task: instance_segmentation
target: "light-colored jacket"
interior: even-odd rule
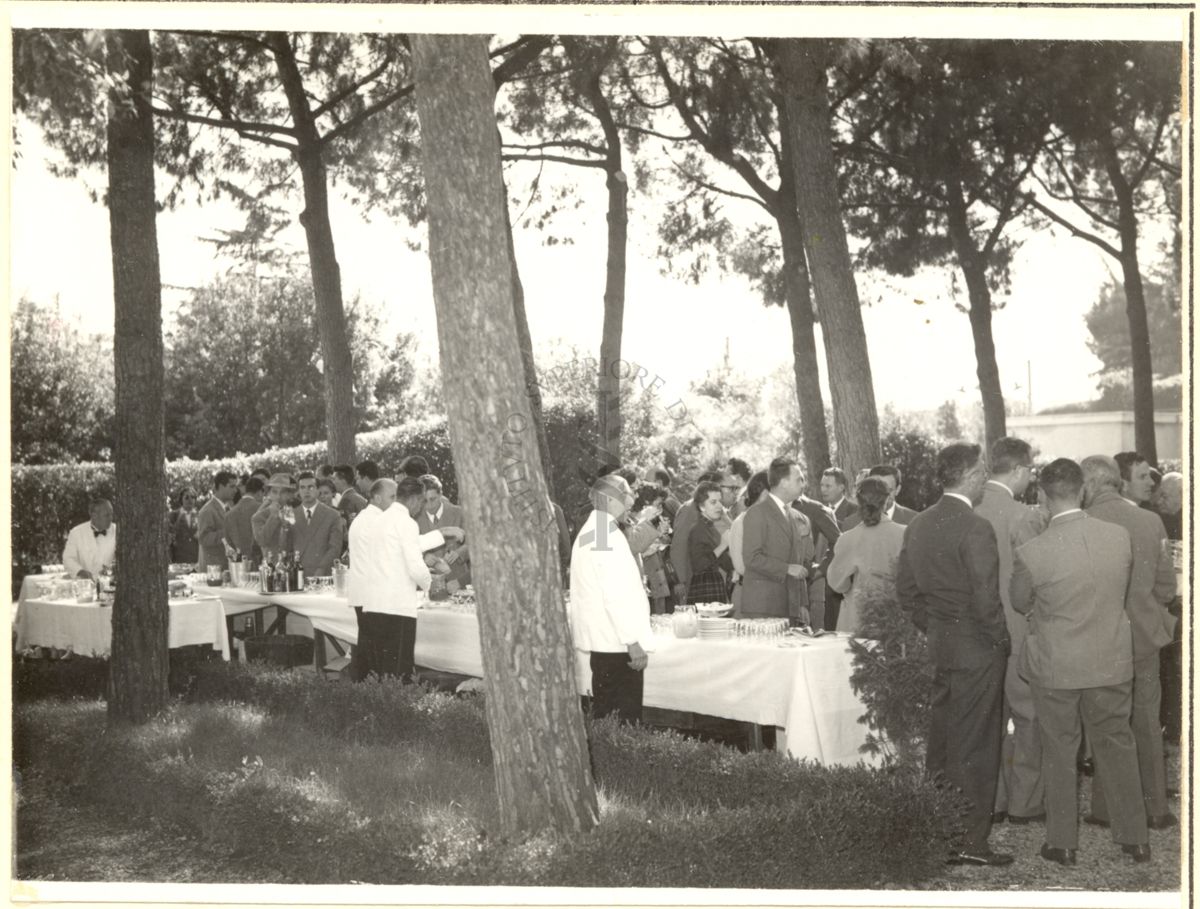
[[[1028,618],[1012,609],[1010,590],[1014,560],[1014,550],[1042,532],[1045,526],[1044,518],[1036,509],[1016,501],[1010,490],[993,480],[985,485],[982,501],[975,508],[976,513],[990,522],[995,532],[999,557],[999,577],[1001,598],[1014,654],[1018,654],[1028,632]]]
[[[204,571],[207,566],[216,565],[224,570],[228,565],[228,558],[225,551],[225,520],[228,508],[215,497],[210,497],[198,513],[197,522],[197,538],[199,542],[199,570]]]
[[[609,653],[624,652],[630,644],[639,643],[646,650],[652,649],[652,632],[649,619],[650,609],[646,593],[637,565],[625,536],[609,514],[594,509],[580,528],[571,552],[569,617],[575,649],[583,651]]]
[[[421,554],[417,524],[402,505],[394,504],[384,511],[372,503],[360,512],[350,527],[349,547],[350,557],[349,588],[349,603],[369,612],[416,617],[418,605],[417,588],[429,590],[432,578]]]
[[[1017,667],[1021,675],[1033,683],[1050,689],[1081,689],[1110,686],[1129,681],[1133,676],[1132,632],[1124,604],[1132,560],[1129,534],[1121,527],[1086,515],[1080,510],[1057,515],[1042,534],[1016,549],[1010,600],[1017,611],[1030,616],[1029,632]]]
[[[103,566],[112,566],[115,560],[116,532],[117,525],[113,521],[103,536],[95,537],[90,520],[77,525],[69,532],[63,553],[62,561],[68,575],[74,577],[82,570],[86,570],[94,577],[99,575]]]

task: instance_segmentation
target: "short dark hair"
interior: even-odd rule
[[[1005,475],[1020,467],[1031,467],[1033,462],[1032,448],[1029,443],[1019,438],[1006,436],[998,439],[991,445],[989,460],[989,466],[993,474]]]
[[[663,501],[667,496],[667,491],[661,487],[648,483],[642,483],[637,487],[634,504],[631,510],[636,512],[658,501]]]
[[[980,460],[982,452],[981,446],[975,443],[957,442],[946,446],[938,452],[936,466],[937,481],[943,490],[952,488],[961,484],[965,476]]]
[[[233,472],[226,470],[222,470],[215,473],[213,480],[213,490],[237,481],[237,476]]]
[[[652,471],[653,478],[659,483],[665,487],[669,487],[673,480],[671,473],[665,468],[657,468]]]
[[[369,460],[364,460],[357,465],[356,470],[358,476],[373,481],[380,479],[380,472],[376,462]],[[370,494],[375,495],[373,486]]]
[[[1083,471],[1079,464],[1069,458],[1058,458],[1039,471],[1039,485],[1049,499],[1060,501],[1078,498],[1083,485]]]
[[[327,463],[321,465],[316,471],[316,475],[320,478],[325,478],[333,476],[334,467]]]
[[[331,478],[322,476],[317,478],[317,482],[316,484],[318,489],[323,488],[321,487],[327,488],[332,492],[336,493],[336,489]]]
[[[886,483],[879,477],[868,476],[859,483],[856,494],[861,519],[863,526],[874,526],[880,523],[890,493]]]
[[[419,478],[410,476],[403,476],[397,483],[397,500],[406,499],[424,495],[425,487]]]
[[[902,475],[900,470],[892,464],[881,464],[871,467],[868,471],[868,477],[880,477],[889,476],[894,478],[897,489],[902,486]]]
[[[400,472],[412,478],[417,479],[431,472],[428,462],[422,455],[410,455],[403,459],[400,465]]]
[[[720,481],[724,476],[723,472],[710,470],[703,473],[698,477],[698,482],[703,483],[707,482],[715,484],[719,486]]]
[[[435,490],[440,494],[443,490],[442,484],[438,477],[432,474],[425,474],[419,478],[422,484],[424,491]]]
[[[302,471],[296,476],[297,488],[301,481],[308,480],[315,480],[316,476],[313,471]]]
[[[702,481],[697,486],[693,494],[693,503],[698,510],[711,493],[715,493],[720,494],[720,487],[715,483],[706,481]]]
[[[255,494],[262,491],[266,486],[262,478],[256,475],[251,475],[245,484],[245,490],[247,494]]]
[[[768,480],[768,471],[759,471],[751,476],[747,484],[744,499],[744,503],[746,507],[752,506],[762,494],[763,491],[769,489]]]
[[[338,465],[333,468],[333,475],[340,478],[350,485],[353,485],[355,480],[355,470],[349,465]]]
[[[739,477],[743,483],[747,483],[752,475],[753,471],[747,462],[739,458],[731,457],[728,461],[728,466],[731,473]]]
[[[1129,481],[1131,478],[1131,472],[1133,467],[1140,463],[1147,462],[1146,458],[1135,451],[1127,451],[1116,454],[1114,457],[1119,469],[1122,481]]]
[[[796,461],[790,458],[778,457],[771,461],[767,471],[768,477],[768,488],[775,488],[782,481],[790,476],[793,468],[798,466]]]
[[[832,477],[836,483],[844,488],[848,485],[846,474],[840,469],[836,467],[829,467],[822,472],[821,477]]]
[[[271,475],[271,471],[265,468],[259,468],[251,472],[250,477],[261,477],[264,481],[264,483],[270,479]]]

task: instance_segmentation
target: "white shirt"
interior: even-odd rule
[[[349,601],[352,606],[360,606],[366,611],[416,618],[418,605],[417,588],[429,590],[432,576],[422,557],[416,524],[402,505],[392,505],[385,512],[372,503],[362,510],[350,526],[349,541],[350,564],[349,581]]]
[[[115,559],[116,533],[116,523],[111,523],[105,534],[101,536],[95,536],[90,519],[74,527],[69,533],[63,553],[62,559],[66,572],[72,577],[76,576],[80,570],[86,570],[96,577],[100,574],[102,567],[106,565],[111,567]]]
[[[1080,508],[1072,508],[1059,513],[1055,515],[1051,518],[1051,521],[1056,520],[1062,517],[1076,513],[1079,513],[1083,510]]]
[[[732,563],[737,574],[744,577],[746,573],[746,569],[743,550],[744,522],[747,511],[742,511],[734,520],[730,531],[729,544],[729,550]]]
[[[626,538],[610,515],[594,510],[581,527],[571,551],[569,616],[575,648],[582,651],[610,653],[625,652],[629,644],[638,643],[646,650],[652,650],[652,632],[649,617],[649,605],[641,577]],[[600,521],[605,521],[608,526],[601,528]]]
[[[969,498],[963,495],[951,492],[945,492],[944,495],[955,498],[967,504],[970,509],[974,510],[974,507]]]
[[[1002,490],[1007,493],[1010,497],[1015,499],[1015,496],[1012,490],[1005,484],[995,480],[988,480],[985,485],[993,486]]]
[[[439,506],[436,512],[426,512],[431,521],[435,523],[440,520],[444,511],[444,500]]]

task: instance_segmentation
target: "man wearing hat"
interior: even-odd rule
[[[267,493],[263,503],[253,515],[251,521],[254,539],[263,553],[280,551],[279,538],[271,538],[267,531],[267,522],[274,515],[278,515],[282,506],[295,490],[295,483],[288,473],[274,473],[267,482]]]

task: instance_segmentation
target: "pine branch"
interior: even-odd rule
[[[371,105],[365,108],[357,114],[320,138],[319,145],[324,146],[329,144],[356,128],[372,116],[412,93],[414,89],[413,84],[408,84],[390,93]]]
[[[1084,231],[1050,209],[1046,205],[1036,198],[1034,193],[1030,192],[1025,195],[1026,202],[1056,223],[1065,228],[1073,235],[1092,243],[1110,255],[1119,260],[1121,256],[1119,250],[1097,235]]]

